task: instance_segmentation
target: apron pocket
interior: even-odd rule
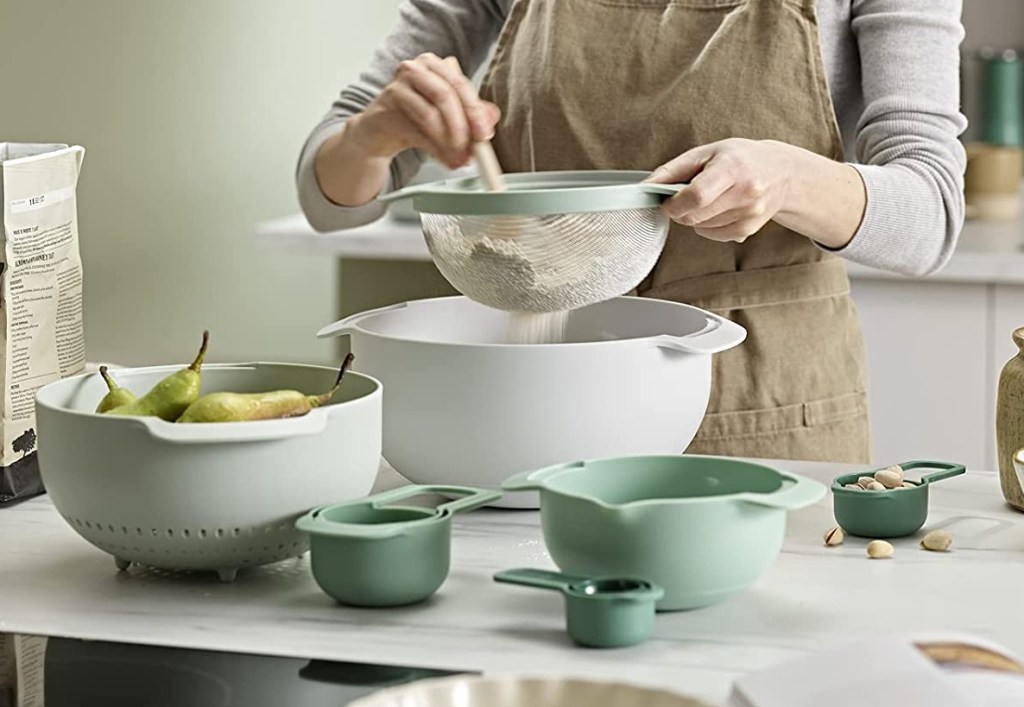
[[[704,439],[730,438],[762,435],[789,430],[814,427],[851,417],[867,414],[867,398],[865,392],[854,392],[822,400],[765,409],[715,413],[708,413],[698,433],[698,437]]]
[[[714,413],[707,415],[694,441],[686,451],[695,454],[856,463],[870,463],[870,440],[866,392],[860,391],[825,399],[767,409]]]

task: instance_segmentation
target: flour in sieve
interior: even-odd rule
[[[572,267],[556,267],[535,257],[531,259],[529,251],[510,238],[467,238],[456,225],[437,229],[432,235],[430,246],[439,268],[463,294],[491,307],[513,312],[552,312],[573,310],[623,293],[614,290],[623,275],[611,257],[592,256]],[[628,291],[632,285],[626,285],[623,291]]]

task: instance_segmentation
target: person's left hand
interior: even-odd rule
[[[735,138],[708,144],[689,150],[659,167],[653,172],[648,181],[660,183],[689,183],[674,196],[663,203],[662,210],[674,221],[693,228],[697,234],[712,240],[742,242],[759,230],[783,208],[787,195],[793,147],[776,141],[761,141]]]

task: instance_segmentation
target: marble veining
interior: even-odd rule
[[[931,488],[931,514],[925,530],[942,527],[954,534],[954,553],[921,552],[914,537],[896,541],[896,557],[887,561],[870,561],[864,554],[865,541],[850,537],[842,547],[825,548],[820,536],[832,523],[830,498],[790,516],[784,549],[775,564],[748,593],[723,604],[691,612],[659,614],[653,639],[638,647],[606,651],[576,648],[565,635],[560,595],[495,584],[490,577],[499,569],[520,566],[549,566],[536,512],[488,509],[455,518],[451,575],[437,595],[421,606],[384,610],[361,610],[337,606],[314,586],[305,557],[243,572],[235,584],[220,584],[215,574],[194,574],[133,568],[128,574],[116,572],[112,559],[80,539],[62,520],[44,496],[0,511],[0,631],[30,633],[317,658],[364,661],[491,672],[552,673],[619,679],[672,688],[711,701],[723,702],[735,677],[831,642],[879,632],[959,632],[990,639],[1024,655],[1024,613],[1018,609],[1024,582],[1024,516],[1004,506],[996,473],[974,471]],[[835,465],[780,462],[776,465],[824,481],[853,468]],[[385,468],[377,486],[385,489],[402,481]]]

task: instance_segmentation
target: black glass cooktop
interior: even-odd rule
[[[46,652],[44,694],[47,707],[340,707],[383,688],[456,673],[417,668],[300,659],[67,639],[50,638]],[[0,695],[0,707],[5,707],[5,696]]]

